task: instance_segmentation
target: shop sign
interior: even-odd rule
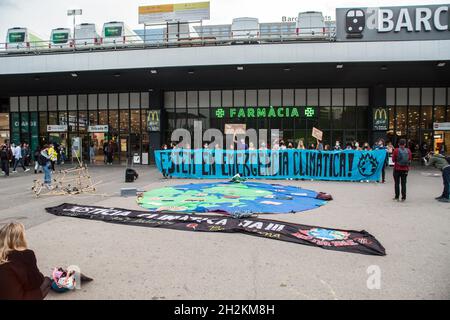
[[[434,131],[435,130],[450,131],[450,122],[445,122],[439,123],[436,122],[434,123],[433,124]]]
[[[242,119],[265,118],[284,118],[288,119],[293,118],[312,118],[317,116],[316,108],[308,106],[298,107],[275,107],[271,106],[269,107],[241,107],[219,108],[213,109],[213,117],[220,119],[223,118],[237,118]]]
[[[107,133],[109,130],[109,126],[107,125],[90,125],[88,128],[88,132],[95,133]]]
[[[68,126],[66,125],[47,125],[47,132],[64,132],[68,131]]]
[[[156,132],[160,131],[160,110],[149,110],[147,116],[147,123],[148,131],[152,132]]]
[[[449,5],[424,5],[420,6],[375,7],[336,8],[336,37],[338,41],[386,41],[407,40],[411,41],[424,40],[446,40],[450,39],[450,18]]]
[[[384,131],[388,130],[388,117],[386,108],[378,107],[380,108],[374,108],[373,111],[373,130],[378,131]]]
[[[175,22],[180,21],[184,22],[206,20],[210,20],[210,1],[205,2],[185,3],[152,5],[146,6],[140,6],[138,10],[139,18],[139,24],[145,24],[171,22]]]

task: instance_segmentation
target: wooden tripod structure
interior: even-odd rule
[[[86,165],[77,157],[78,164],[76,167],[64,170],[60,170],[56,177],[53,180],[53,185],[51,188],[47,188],[42,180],[34,180],[34,186],[31,188],[36,197],[42,196],[61,195],[73,195],[85,193],[95,193],[96,187],[101,182],[94,183]]]

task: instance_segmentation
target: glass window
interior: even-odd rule
[[[209,113],[209,108],[200,108],[199,111],[199,118],[202,122],[203,131],[204,130],[209,129],[209,122],[210,118]]]
[[[87,110],[87,95],[83,94],[82,95],[78,95],[78,109],[81,110]]]
[[[58,110],[62,110],[63,111],[67,110],[67,96],[63,95],[59,95],[61,96],[58,96]]]
[[[209,98],[209,91],[200,91],[199,94],[199,106],[202,107],[208,108],[210,103]]]
[[[129,107],[129,94],[127,93],[120,93],[119,96],[119,108],[122,109],[128,109]]]
[[[344,100],[345,106],[356,106],[356,89],[352,88],[348,88],[344,90],[344,95],[345,93]]]
[[[98,108],[101,109],[107,109],[108,105],[108,95],[106,94],[99,94],[99,103]]]
[[[116,110],[110,110],[109,113],[109,127],[111,132],[113,133],[117,133],[118,131],[118,111]]]
[[[281,90],[277,89],[275,90],[270,90],[270,105],[273,106],[281,106],[282,102],[281,100],[282,94]]]
[[[146,132],[148,131],[147,124],[147,110],[141,109],[141,124],[142,132]]]
[[[77,113],[74,111],[70,111],[72,112],[68,112],[68,119],[69,131],[74,132],[76,132],[78,130],[77,125]]]
[[[164,95],[164,107],[167,109],[171,109],[175,108],[175,92],[165,92]]]
[[[122,111],[124,110],[120,111],[120,131],[123,132],[128,133],[129,131],[129,112],[127,111]]]
[[[97,108],[97,94],[89,94],[88,97],[88,109],[91,110],[96,110]]]
[[[57,96],[51,95],[53,96],[48,96],[48,110],[51,111],[56,111],[57,109]]]
[[[319,92],[320,96],[319,100],[320,106],[330,106],[331,104],[331,90],[329,89],[320,89]]]
[[[445,122],[446,116],[446,108],[443,106],[436,106],[434,109],[434,122]]]
[[[418,106],[409,106],[408,111],[408,126],[409,130],[411,130],[419,128],[420,124],[420,107]]]
[[[318,106],[319,102],[318,100],[318,96],[319,92],[318,89],[307,89],[307,102],[308,106]]]
[[[108,115],[106,110],[100,110],[98,113],[98,124],[100,125],[104,125],[108,124]]]
[[[28,97],[20,97],[19,100],[19,110],[22,112],[27,112],[28,110]]]
[[[18,112],[19,110],[19,101],[18,97],[11,97],[10,100],[10,111],[13,112]]]
[[[111,109],[118,109],[118,98],[119,100],[118,94],[114,93],[110,94],[108,94],[108,108]]]
[[[333,128],[338,129],[342,129],[343,127],[343,118],[344,108],[342,107],[333,107],[332,110],[332,120]]]
[[[134,133],[140,133],[141,131],[140,127],[141,123],[140,118],[140,111],[138,110],[131,110],[131,115],[130,119],[131,123],[131,132]]]
[[[223,102],[222,100],[223,107],[232,107],[233,105],[233,91],[231,90],[226,90],[222,91],[222,96]]]
[[[178,109],[185,109],[186,107],[186,92],[184,91],[180,91],[176,92],[176,99],[175,101],[177,110]]]
[[[211,91],[211,107],[221,107],[222,105],[221,91]]]
[[[292,89],[284,89],[283,92],[283,106],[294,106],[294,90]]]
[[[354,107],[349,106],[345,106],[344,108],[343,125],[345,129],[351,129],[356,128],[356,118],[355,114],[356,108]]]
[[[369,106],[369,89],[365,88],[360,88],[358,89],[357,90],[357,105],[360,106]]]
[[[234,93],[234,106],[237,107],[244,107],[246,106],[245,99],[245,91],[243,90],[235,90]]]
[[[343,106],[344,104],[344,93],[343,89],[332,89],[332,106]]]
[[[295,105],[298,106],[306,106],[306,89],[295,89]]]
[[[69,95],[68,98],[68,110],[77,110],[77,96],[75,95]]]
[[[397,112],[396,121],[396,135],[399,136],[405,136],[406,134],[407,108],[406,106],[397,106],[396,108]]]
[[[257,90],[246,90],[246,106],[252,107],[256,107],[258,105],[257,98]]]
[[[407,105],[407,99],[408,89],[406,88],[397,88],[396,93],[396,105],[405,106]]]
[[[388,105],[395,105],[395,88],[387,88],[386,91],[386,100]]]
[[[47,131],[47,123],[48,125],[47,118],[47,112],[39,112],[39,127],[40,135],[45,135]]]
[[[395,107],[388,107],[389,117],[389,130],[394,130],[395,113]]]
[[[368,128],[368,113],[369,107],[357,107],[359,108],[355,108],[354,110],[356,117],[356,125],[358,129],[363,129],[367,130]],[[395,117],[391,118],[394,119],[394,118]]]
[[[188,91],[187,96],[187,105],[188,109],[197,109],[198,107],[198,91]]]
[[[270,106],[269,95],[269,90],[258,90],[258,106],[261,107]]]
[[[420,88],[410,88],[409,91],[409,100],[408,104],[411,106],[417,106],[421,105],[420,92]]]
[[[82,132],[86,132],[87,130],[88,119],[87,112],[85,111],[79,111],[78,116],[78,121],[79,131]]]
[[[39,96],[38,99],[38,105],[39,111],[46,111],[47,109],[47,96]]]
[[[433,105],[433,88],[422,88],[422,105]]]
[[[133,109],[139,109],[140,107],[140,93],[133,92],[131,93],[130,94],[130,108]]]
[[[89,124],[90,126],[94,125],[98,125],[97,111],[90,111],[89,114]]]
[[[445,105],[446,103],[446,89],[444,88],[435,88],[435,105]]]
[[[432,108],[432,106],[422,106],[421,124],[420,127],[422,129],[428,129],[432,130],[433,128]]]
[[[58,115],[58,120],[59,118],[58,123],[60,125],[67,125],[67,112],[62,112],[60,111]]]
[[[49,112],[49,117],[48,124],[51,125],[57,125],[59,121],[58,120],[58,116],[57,112]]]
[[[330,118],[331,108],[329,107],[320,107],[319,121],[319,125],[320,129],[330,129],[331,127],[331,123]]]
[[[147,92],[142,92],[141,95],[141,100],[140,104],[141,108],[148,108],[149,106],[149,93]]]
[[[30,96],[29,99],[29,111],[37,111],[38,109],[37,103],[38,104],[37,100],[37,96]]]

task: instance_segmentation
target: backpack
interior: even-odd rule
[[[445,158],[450,165],[450,156],[446,156]]]
[[[8,153],[6,149],[2,149],[0,152],[0,159],[3,160],[8,160]]]
[[[403,166],[409,166],[410,164],[409,157],[409,153],[407,148],[398,148],[398,152],[397,161],[398,165]]]
[[[41,153],[38,158],[38,164],[42,166],[46,165],[49,160],[49,159],[44,156]]]

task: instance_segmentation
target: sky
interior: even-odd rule
[[[89,22],[95,22],[100,29],[105,21],[124,21],[132,30],[144,28],[138,24],[138,7],[142,5],[152,5],[172,3],[194,2],[207,1],[205,0],[0,0],[0,43],[5,41],[7,29],[13,27],[27,27],[44,39],[48,39],[52,29],[59,27],[68,27],[72,28],[73,20],[67,16],[67,9],[83,9],[83,15],[77,17],[76,23]],[[301,11],[322,11],[325,16],[330,16],[334,19],[336,7],[367,7],[413,5],[438,4],[445,4],[446,0],[422,0],[418,1],[410,0],[362,0],[354,1],[340,0],[336,1],[326,0],[303,1],[299,0],[277,0],[273,1],[255,0],[210,0],[211,14],[211,19],[203,24],[230,24],[233,18],[246,16],[259,18],[259,22],[281,22],[283,16],[294,17]]]

